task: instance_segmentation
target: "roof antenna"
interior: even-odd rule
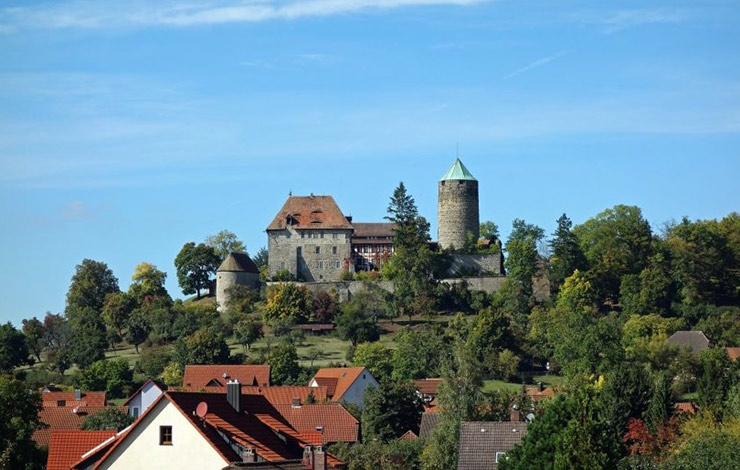
[[[289,192],[289,197],[292,197],[292,189],[290,189]]]

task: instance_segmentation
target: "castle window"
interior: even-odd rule
[[[302,256],[302,246],[301,248],[300,246],[296,248],[296,255],[298,256]]]
[[[340,267],[340,262],[338,259],[336,262],[336,268],[339,269]]]
[[[283,270],[285,269],[285,263],[286,262],[282,261],[280,263],[280,269]]]
[[[317,246],[315,248],[315,254],[320,254],[320,248],[321,247]]]
[[[337,239],[338,238],[338,234],[334,233],[333,232],[332,237],[333,239]]]
[[[301,232],[301,238],[304,238],[305,234],[304,232]]]
[[[319,269],[324,269],[324,263],[323,261],[319,261]]]
[[[320,232],[320,238],[324,239],[322,238],[324,238],[324,233],[322,232]]]
[[[337,253],[337,248],[338,247],[334,246],[332,248],[332,254],[336,255]]]

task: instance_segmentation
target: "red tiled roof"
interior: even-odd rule
[[[54,431],[51,436],[47,461],[47,470],[68,470],[87,452],[100,444],[106,440],[116,435],[116,432],[111,430],[101,431],[89,431],[76,430],[72,431]]]
[[[327,386],[328,392],[328,396],[334,401],[340,401],[343,395],[362,373],[370,373],[363,367],[346,367],[342,368],[320,368],[313,377],[319,386]],[[332,385],[334,389],[332,392]]]
[[[530,397],[534,402],[547,398],[551,398],[555,396],[555,390],[551,387],[546,387],[541,391],[536,387],[527,387],[525,391],[526,396]]]
[[[65,401],[65,407],[88,406],[96,406],[94,407],[107,406],[106,393],[103,391],[81,392],[81,400],[76,400],[74,391],[52,391],[48,392],[43,392],[41,395],[44,407],[57,407],[59,401]]]
[[[727,347],[726,350],[727,354],[730,358],[732,361],[736,361],[739,356],[740,358],[740,347]]]
[[[327,400],[327,387],[291,386],[269,386],[265,387],[249,386],[242,386],[242,393],[246,395],[263,395],[272,405],[285,404],[292,404],[294,398],[298,398],[302,404],[306,403],[308,397],[312,392],[316,402],[321,402]],[[226,387],[208,387],[203,390],[189,388],[185,387],[183,391],[214,393],[226,394]]]
[[[422,394],[435,396],[439,387],[444,380],[441,378],[427,378],[413,381],[414,387]]]
[[[377,223],[368,223],[354,222],[352,224],[354,231],[352,238],[383,237],[395,237],[395,233],[396,223],[387,223],[383,222]],[[384,240],[385,244],[389,242],[388,240]]]
[[[329,228],[338,229],[352,229],[352,226],[338,207],[332,196],[290,196],[266,230],[283,230],[289,225],[299,229],[325,229]]]
[[[41,428],[36,430],[33,435],[33,440],[40,446],[48,446],[50,442],[51,436],[53,431],[69,430],[79,430],[80,426],[86,417],[99,411],[106,409],[108,407],[91,407],[79,407],[76,414],[74,408],[62,407],[48,407],[42,408],[39,412],[39,419],[42,424]],[[123,411],[127,410],[124,406],[120,408]]]
[[[225,387],[228,380],[237,380],[244,385],[255,385],[268,386],[270,378],[270,365],[187,365],[185,369],[182,383],[185,388],[193,390],[198,390],[214,384],[218,387]]]
[[[356,442],[359,437],[359,422],[340,404],[333,403],[329,404],[309,404],[296,407],[289,405],[276,405],[275,407],[280,414],[285,417],[291,426],[301,433],[320,430],[323,435],[323,443],[346,442]]]
[[[409,430],[401,436],[400,435],[399,440],[416,440],[419,438],[418,437],[413,431]]]
[[[687,413],[692,415],[696,414],[697,410],[696,406],[691,402],[678,402],[674,405],[677,413]]]

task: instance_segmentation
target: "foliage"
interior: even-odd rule
[[[336,296],[330,293],[321,291],[313,297],[313,306],[311,318],[312,321],[320,323],[333,323],[336,316],[339,310],[339,308]]]
[[[268,258],[269,254],[267,249],[265,247],[261,247],[253,258],[253,261],[260,271],[264,268],[266,268],[268,264]]]
[[[272,277],[272,281],[281,282],[291,282],[296,280],[294,275],[289,271],[287,269],[283,269],[276,272],[274,276]]]
[[[150,332],[150,328],[148,316],[143,308],[138,308],[132,312],[126,323],[127,328],[126,339],[129,343],[134,345],[137,353],[139,352],[138,346],[148,338]]]
[[[153,263],[143,262],[136,266],[132,279],[133,282],[129,289],[129,293],[141,306],[147,297],[163,297],[169,299],[169,295],[164,286],[166,280],[167,274],[157,268]]]
[[[22,322],[22,330],[28,350],[34,355],[39,362],[41,361],[40,355],[46,345],[46,332],[43,323],[35,317],[28,319],[24,319]]]
[[[185,345],[187,349],[188,364],[222,364],[228,362],[230,354],[228,346],[225,341],[222,334],[215,331],[211,328],[205,327],[201,327],[191,335],[185,339]]]
[[[28,387],[21,381],[9,376],[0,376],[0,469],[34,470],[42,468],[42,456],[32,439],[32,435],[39,424],[39,419],[38,415],[42,405],[38,392],[29,392]]]
[[[82,368],[87,367],[94,362],[104,358],[104,354],[108,344],[105,326],[99,311],[94,310],[91,306],[82,306],[70,307],[68,304],[67,313],[70,330],[75,333],[70,335],[69,353],[68,358]]]
[[[111,271],[105,263],[88,259],[84,259],[81,264],[76,266],[76,270],[67,294],[67,307],[68,317],[71,312],[88,307],[98,314],[102,311],[107,295],[114,292],[119,292],[118,281]]]
[[[665,466],[666,470],[722,470],[734,468],[740,468],[740,436],[736,433],[732,433],[725,430],[715,430],[702,433],[689,441]]]
[[[443,359],[444,347],[441,336],[433,331],[423,331],[403,330],[396,337],[397,348],[393,351],[391,361],[393,368],[392,376],[394,380],[411,380],[437,376]]]
[[[354,350],[353,357],[353,361],[355,365],[367,368],[376,380],[380,381],[391,377],[392,367],[391,361],[392,351],[379,342],[371,343],[359,343]]]
[[[699,371],[697,378],[697,391],[698,397],[697,401],[699,405],[704,411],[712,413],[719,418],[722,416],[722,411],[727,395],[731,381],[731,372],[733,365],[726,353],[724,348],[711,348],[701,352],[700,356]]]
[[[254,310],[255,305],[259,300],[259,291],[244,285],[236,284],[226,289],[225,293],[226,293],[228,300],[226,304],[226,307],[230,312],[243,314],[250,313]]]
[[[363,294],[362,290],[348,302],[341,305],[340,313],[336,320],[337,329],[341,338],[350,341],[352,345],[356,345],[361,342],[369,342],[379,340],[379,335],[376,323],[376,304],[372,293]]]
[[[162,378],[164,382],[167,386],[180,386],[182,382],[182,369],[177,362],[170,362],[164,369],[162,374]]]
[[[126,413],[115,407],[111,407],[99,411],[90,415],[84,419],[80,426],[80,429],[92,431],[93,430],[114,430],[119,431],[133,423],[134,418]]]
[[[127,361],[122,359],[114,359],[97,361],[87,368],[81,371],[77,378],[77,383],[78,387],[84,390],[105,390],[108,395],[113,398],[125,397],[125,393],[130,387],[133,376],[132,372]]]
[[[551,268],[550,277],[553,292],[557,292],[561,284],[577,270],[584,271],[587,267],[587,260],[580,247],[577,236],[572,232],[572,222],[565,213],[557,221],[558,227],[554,233],[549,245],[551,255],[550,260],[550,264]]]
[[[507,252],[505,264],[507,275],[506,286],[499,295],[509,306],[508,310],[512,312],[519,323],[526,324],[526,314],[530,311],[534,301],[533,296],[533,278],[537,275],[539,258],[537,251],[537,246],[544,236],[543,229],[519,219],[514,219],[512,230],[505,247]]]
[[[246,253],[246,247],[244,243],[238,239],[236,234],[227,230],[221,230],[218,234],[205,237],[205,244],[213,249],[217,256],[223,261],[230,253],[235,252]]]
[[[117,338],[123,338],[127,323],[130,315],[136,305],[134,298],[126,293],[122,292],[114,292],[107,295],[102,310],[102,314],[107,330],[115,332]]]
[[[263,327],[261,322],[255,318],[245,318],[237,323],[234,331],[236,340],[246,349],[250,349],[251,345],[252,344],[263,336]]]
[[[487,240],[496,239],[500,238],[498,226],[492,221],[488,220],[480,223],[480,237]]]
[[[480,312],[472,327],[468,339],[468,346],[480,364],[485,365],[490,372],[497,368],[498,355],[503,349],[513,348],[513,336],[510,325],[510,319],[499,310],[490,307]]]
[[[648,315],[630,315],[622,327],[622,343],[627,358],[642,363],[649,363],[656,369],[666,369],[676,354],[676,349],[667,343],[668,336],[681,328],[683,322],[679,319],[664,318],[654,314]]]
[[[268,357],[268,362],[271,367],[271,383],[278,385],[287,385],[295,383],[301,372],[296,349],[292,343],[286,342],[282,342],[273,348]]]
[[[371,441],[360,444],[339,443],[330,447],[329,451],[348,464],[348,470],[420,470],[419,458],[424,444],[421,440],[396,439],[386,443],[378,441]]]
[[[305,287],[290,283],[280,283],[267,289],[267,300],[264,310],[265,321],[269,323],[277,319],[289,319],[297,323],[302,323],[308,320],[311,311],[312,303],[311,294]]]
[[[26,342],[26,338],[22,332],[18,330],[9,322],[0,325],[0,373],[6,372],[10,371],[16,367],[22,365],[27,364],[33,360],[29,358],[29,351]]]
[[[386,442],[399,437],[407,431],[412,429],[417,435],[419,431],[418,426],[423,410],[423,406],[420,398],[411,382],[399,382],[387,380],[382,380],[378,388],[370,388],[366,390],[363,401],[362,421],[362,432],[364,441],[377,440]]]
[[[635,206],[618,205],[600,213],[583,224],[575,227],[573,231],[577,238],[591,268],[590,272],[599,300],[610,300],[616,302],[619,297],[619,289],[622,276],[629,274],[639,274],[646,265],[651,251],[652,233],[649,223],[643,218],[641,209]]]
[[[197,245],[193,242],[188,242],[183,247],[176,257],[174,263],[176,267],[178,282],[184,294],[196,294],[199,299],[201,295],[201,290],[206,289],[210,286],[210,278],[216,271],[221,260],[216,252],[213,248],[202,243]]]
[[[740,307],[734,306],[727,306],[719,307],[707,306],[703,316],[696,325],[696,329],[704,332],[708,338],[712,338],[712,343],[718,346],[735,346],[740,344],[740,324],[737,320],[740,316]]]
[[[137,360],[135,368],[136,371],[142,373],[147,377],[152,378],[161,376],[165,368],[170,362],[172,357],[168,347],[160,346],[152,346],[143,349],[138,360]]]

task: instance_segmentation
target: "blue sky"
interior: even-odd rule
[[[168,291],[179,296],[172,261],[183,244],[226,229],[236,232],[253,252],[266,243],[264,229],[291,191],[295,194],[332,194],[342,209],[360,221],[381,220],[393,188],[403,179],[436,233],[436,182],[454,160],[458,142],[461,158],[481,183],[481,218],[497,221],[505,235],[516,216],[553,231],[556,218],[565,210],[577,224],[615,204],[638,204],[656,229],[671,217],[714,218],[740,208],[740,6],[735,0],[675,1],[356,0],[66,1],[33,2],[9,0],[0,7],[0,280],[0,321],[13,321],[63,310],[66,290],[75,267],[85,257],[107,262],[126,289],[135,265],[146,260],[169,272]]]

